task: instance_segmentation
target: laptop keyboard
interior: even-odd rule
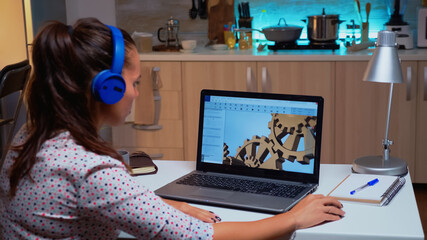
[[[308,187],[303,186],[299,186],[286,184],[279,184],[275,183],[252,180],[248,180],[229,177],[216,176],[208,175],[196,174],[192,174],[176,183],[181,184],[196,186],[206,187],[227,190],[260,194],[281,197],[294,198],[300,193]]]

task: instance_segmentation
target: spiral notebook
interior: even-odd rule
[[[380,175],[364,174],[360,174],[352,173],[339,183],[328,195],[336,198],[343,201],[348,201],[364,203],[376,205],[381,206],[387,206],[390,202],[400,190],[406,182],[405,178],[396,176]],[[378,179],[374,185],[369,185],[368,183],[373,181]],[[355,189],[359,190],[352,194]]]

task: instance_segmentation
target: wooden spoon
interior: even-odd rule
[[[363,21],[362,20],[360,9],[360,2],[358,0],[354,0],[354,6],[357,17],[357,21],[358,20],[360,25],[361,25]]]
[[[359,0],[355,0],[357,4],[359,13],[361,12],[361,8],[360,1]]]
[[[366,22],[369,22],[369,18],[371,7],[371,3],[367,2],[369,3],[366,3],[366,7],[364,8],[366,8],[366,12],[367,16]]]

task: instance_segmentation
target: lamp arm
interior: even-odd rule
[[[384,161],[389,160],[389,153],[390,151],[389,146],[392,145],[392,141],[388,139],[389,128],[390,118],[391,109],[393,90],[393,83],[391,83],[390,86],[389,98],[388,109],[387,118],[385,135],[385,139],[383,140],[384,152]]]

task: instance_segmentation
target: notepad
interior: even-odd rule
[[[374,205],[383,206],[388,205],[389,203],[399,191],[406,181],[403,177],[383,175],[362,174],[358,174],[352,173],[339,183],[328,195],[336,198],[343,201],[348,201],[372,204]],[[356,189],[377,178],[379,181],[375,185],[366,187],[352,195],[351,192]]]

